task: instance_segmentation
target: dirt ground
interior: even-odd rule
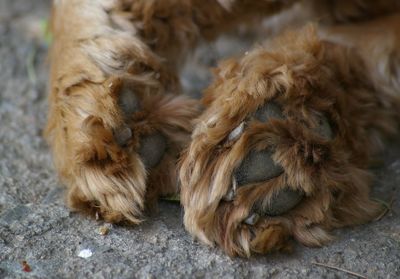
[[[391,203],[391,210],[381,220],[365,225],[336,231],[336,240],[326,247],[316,249],[296,245],[293,254],[273,254],[245,259],[231,259],[215,248],[209,248],[194,241],[184,229],[181,221],[182,211],[178,203],[161,202],[159,215],[150,217],[141,225],[134,227],[111,226],[108,235],[99,235],[99,228],[104,225],[101,221],[92,220],[70,212],[63,202],[63,190],[53,169],[49,150],[41,135],[46,119],[47,102],[46,85],[48,66],[46,62],[47,43],[43,36],[43,26],[47,17],[50,0],[0,0],[0,278],[215,278],[357,278],[347,273],[315,265],[321,263],[355,272],[368,278],[400,278],[400,139],[392,140],[381,158],[382,163],[373,170],[375,175],[373,196],[377,199]],[[247,48],[249,43],[241,39],[223,38],[213,45],[203,46],[192,59],[196,62],[187,68],[182,82],[192,95],[198,96],[209,80],[208,68],[217,58]],[[91,249],[92,257],[82,258],[77,255],[84,249]],[[31,268],[31,272],[23,271],[21,261],[27,261]]]

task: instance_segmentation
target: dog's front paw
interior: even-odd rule
[[[119,78],[111,78],[100,84],[86,83],[68,90],[68,94],[53,109],[49,122],[48,136],[52,144],[56,165],[68,188],[68,203],[74,209],[98,215],[111,222],[129,221],[133,223],[140,222],[145,206],[151,207],[159,196],[176,193],[175,162],[180,151],[188,141],[191,130],[191,120],[197,113],[197,102],[182,96],[166,94],[151,94],[138,90],[138,85]]]
[[[347,142],[359,139],[358,144],[368,144],[357,134],[362,128],[355,131],[343,117],[347,112],[346,104],[335,94],[343,94],[336,91],[334,70],[326,67],[321,43],[307,36],[286,42],[284,53],[279,48],[272,51],[257,49],[237,61],[229,60],[219,67],[216,80],[207,90],[204,100],[207,109],[198,120],[189,148],[182,158],[180,173],[182,201],[185,211],[184,222],[188,231],[205,243],[218,245],[231,255],[249,256],[252,252],[263,253],[275,250],[287,250],[290,246],[289,239],[293,238],[308,246],[320,246],[331,239],[329,228],[364,222],[376,215],[377,206],[368,197],[368,173],[360,168],[363,163],[357,162],[357,151]],[[354,101],[350,95],[348,101]]]

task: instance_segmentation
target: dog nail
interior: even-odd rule
[[[152,168],[156,166],[161,160],[165,152],[167,147],[167,143],[165,137],[160,133],[156,133],[143,137],[140,141],[140,147],[138,153],[141,157],[142,161],[146,168]]]
[[[249,225],[255,225],[259,219],[260,217],[260,215],[256,213],[252,213],[251,215],[244,220],[244,224],[245,223]]]
[[[224,201],[233,201],[235,197],[236,194],[237,184],[236,180],[233,176],[232,181],[232,183],[231,187],[228,191],[228,192],[223,198]]]
[[[208,128],[212,128],[215,127],[218,120],[218,117],[216,116],[212,116],[206,123],[206,124]]]
[[[236,170],[234,176],[238,184],[238,185],[242,185],[251,183],[255,183],[265,181],[280,175],[284,171],[282,167],[274,162],[271,156],[273,152],[266,150],[260,151],[253,151],[248,154]]]
[[[132,138],[132,130],[128,127],[126,127],[120,130],[118,130],[116,131],[114,136],[118,144],[118,145],[122,146],[126,145],[128,141]]]
[[[282,110],[276,103],[272,102],[268,102],[268,103],[257,109],[258,110],[254,113],[254,117],[258,120],[262,122],[266,122],[272,118],[280,119],[284,119],[284,114],[283,116]]]
[[[287,212],[293,208],[300,203],[304,196],[304,192],[298,190],[294,190],[288,187],[287,187],[277,192],[279,193],[274,193],[271,197],[262,199],[256,207],[256,212],[262,215],[272,216],[276,216],[281,215]]]
[[[223,200],[228,202],[233,201],[235,196],[235,191],[234,193],[233,189],[230,189],[227,194],[223,197]]]
[[[228,141],[232,141],[236,140],[243,134],[245,126],[245,122],[243,122],[233,130],[228,136]]]

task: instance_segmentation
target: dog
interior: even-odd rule
[[[54,40],[49,54],[51,60],[49,110],[46,134],[60,179],[67,187],[67,202],[71,209],[94,216],[98,215],[108,222],[139,224],[146,209],[154,206],[159,197],[181,192],[185,227],[194,236],[209,245],[219,245],[228,255],[248,257],[252,254],[289,249],[291,237],[308,246],[320,246],[331,240],[330,229],[372,221],[379,214],[380,206],[369,198],[370,178],[368,163],[372,156],[383,147],[382,138],[398,133],[400,105],[400,53],[400,5],[397,1],[345,0],[301,1],[211,0],[57,0],[53,4],[51,28]],[[242,24],[251,24],[289,9],[295,5],[301,5],[308,11],[307,20],[319,23],[284,32],[238,57],[222,61],[214,71],[214,81],[205,91],[201,102],[184,95],[179,80],[179,69],[201,41],[210,41]]]

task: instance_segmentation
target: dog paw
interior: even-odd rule
[[[189,140],[192,127],[191,121],[198,112],[197,102],[183,96],[168,94],[151,94],[138,90],[139,85],[117,78],[111,78],[100,84],[86,84],[68,91],[68,95],[58,107],[50,121],[54,121],[54,126],[50,133],[50,139],[53,138],[53,150],[57,167],[68,188],[68,201],[71,208],[101,217],[111,222],[128,221],[132,223],[139,223],[145,209],[154,206],[158,196],[177,193],[175,167],[178,154]]]
[[[227,127],[223,119],[214,119],[215,125],[194,137],[191,146],[182,163],[181,173],[183,200],[185,208],[185,223],[188,229],[207,243],[217,242],[230,254],[246,255],[251,251],[264,252],[274,249],[286,249],[291,225],[287,220],[298,211],[304,211],[304,205],[313,193],[313,178],[305,174],[307,169],[322,163],[323,158],[329,155],[329,143],[334,140],[334,134],[330,123],[323,114],[317,113],[302,121],[292,117],[288,111],[284,111],[276,101],[270,100],[240,117],[232,117],[241,120]],[[219,141],[213,138],[214,131],[219,137]],[[216,129],[223,129],[220,134]],[[217,143],[212,147],[211,142]],[[308,164],[302,160],[309,160]],[[205,124],[210,120],[204,120]]]
[[[206,107],[194,130],[190,147],[182,156],[180,168],[181,200],[185,210],[184,220],[185,226],[190,233],[209,245],[217,244],[230,255],[249,256],[252,252],[261,253],[277,250],[289,250],[291,238],[309,246],[321,246],[332,238],[329,232],[331,228],[368,221],[375,216],[377,207],[368,197],[368,175],[352,157],[356,153],[348,143],[352,129],[341,115],[346,109],[327,88],[334,83],[333,75],[323,67],[318,71],[319,54],[304,41],[296,50],[272,53],[265,49],[257,49],[237,61],[229,60],[219,67],[215,81],[207,90],[203,101]]]

